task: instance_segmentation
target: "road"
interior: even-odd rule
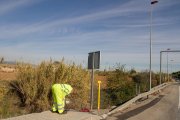
[[[140,103],[140,104],[135,106],[124,112],[119,112],[112,115],[106,118],[106,120],[180,120],[180,84],[178,83],[171,85],[164,89],[160,94],[156,96],[151,100],[147,100],[144,102]]]

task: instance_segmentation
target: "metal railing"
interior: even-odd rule
[[[150,91],[140,94],[132,99],[121,105],[115,109],[105,114],[104,114],[101,116],[103,119],[110,115],[119,111],[121,111],[128,107],[132,104],[136,102],[138,100],[142,98],[147,97],[152,94],[157,92],[161,90],[171,84],[169,83],[164,83],[162,84],[157,86],[151,89]]]

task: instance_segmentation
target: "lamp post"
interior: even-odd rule
[[[159,2],[157,0],[153,0],[151,1],[150,14],[150,66],[148,67],[150,67],[149,71],[149,75],[150,87],[150,91],[151,89],[151,85],[152,81],[151,83],[152,79],[152,72],[151,74],[152,69],[151,71],[152,65],[151,66],[152,62],[152,5],[156,4],[157,3]]]
[[[170,62],[171,60],[171,71],[170,69],[171,73],[171,80],[172,78],[172,74],[173,72],[172,67],[174,60],[171,59]]]
[[[160,85],[162,82],[162,71],[161,73],[162,69],[161,71],[162,61],[162,53],[165,53],[163,52],[168,53],[168,52],[175,53],[180,52],[180,50],[173,50],[167,49],[169,50],[161,51],[160,52]],[[167,56],[167,58],[168,58],[168,57]],[[168,61],[168,60],[167,59],[167,61]]]
[[[169,83],[169,63],[168,62],[169,62],[168,58],[169,60],[168,56],[168,52],[167,51],[167,80]],[[166,50],[169,51],[171,49],[169,48]]]
[[[162,51],[160,51],[160,86],[162,84],[162,80],[161,73],[162,69],[161,71],[162,61]]]

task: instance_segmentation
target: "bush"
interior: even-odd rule
[[[69,96],[70,101],[71,100],[72,104],[67,107],[75,108],[79,108],[84,105],[88,103],[89,82],[89,76],[88,72],[79,65],[72,64],[70,65],[66,65],[62,59],[62,61],[54,63],[52,61],[48,62],[43,62],[39,65],[38,66],[34,66],[29,64],[18,64],[17,71],[18,69],[17,81],[13,81],[10,83],[11,89],[12,92],[16,93],[16,94],[21,102],[21,106],[26,106],[30,112],[38,112],[43,111],[49,109],[52,103],[51,92],[51,86],[55,83],[62,83],[60,84],[66,83],[72,85],[72,86],[74,90],[73,94]]]
[[[143,93],[141,92],[145,92],[149,91],[149,72],[145,71],[143,72],[137,73],[134,77],[133,75],[133,79],[135,83],[139,84],[140,88],[140,92]]]
[[[176,79],[180,79],[180,71],[176,72],[174,72],[172,73],[172,77]]]
[[[135,85],[131,78],[130,78],[128,74],[125,70],[125,66],[123,65],[118,65],[116,69],[109,74],[108,78],[107,87],[107,91],[109,98],[111,101],[111,105],[119,105],[129,100],[135,96]]]

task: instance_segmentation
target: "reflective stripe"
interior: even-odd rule
[[[58,110],[64,110],[64,106],[63,108],[58,108]]]
[[[65,89],[67,90],[67,93],[69,93],[69,89],[66,88],[64,84],[63,84]]]
[[[63,106],[63,104],[57,104],[57,106]]]
[[[64,104],[53,103],[55,105],[62,106]],[[64,102],[64,99],[63,100]]]
[[[69,89],[66,88],[64,84],[61,84],[61,87],[64,88],[66,93],[68,94],[69,93]],[[66,92],[66,90],[67,90],[67,91]]]
[[[61,104],[53,103],[53,105],[56,109],[60,106],[63,106],[63,104]]]

